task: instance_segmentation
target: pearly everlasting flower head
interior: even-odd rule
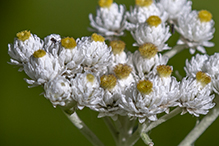
[[[10,64],[17,65],[20,67],[19,71],[23,70],[23,64],[29,62],[29,59],[32,54],[36,51],[43,47],[43,41],[36,35],[31,34],[30,31],[25,30],[18,33],[17,34],[13,44],[9,44],[8,47],[8,53],[10,56],[11,57]]]
[[[61,40],[61,36],[57,34],[53,34],[46,36],[44,39],[44,50],[47,52],[51,52],[49,53],[53,54],[53,56],[58,56],[60,45]]]
[[[130,31],[132,31],[138,28],[139,24],[145,23],[145,22],[150,16],[154,15],[158,16],[163,20],[161,21],[165,22],[167,18],[167,16],[166,12],[159,8],[155,1],[151,0],[137,0],[135,1],[135,5],[134,9],[133,7],[130,8],[130,12],[126,12],[127,20],[127,25],[126,29]]]
[[[211,76],[213,78],[219,74],[219,53],[215,53],[214,55],[209,56],[209,58],[205,63],[204,65],[207,71],[207,74],[208,72]]]
[[[195,11],[191,11],[189,14],[185,14],[178,18],[178,26],[176,27],[177,31],[181,34],[181,38],[179,39],[178,44],[186,44],[190,49],[190,53],[193,54],[194,54],[196,49],[202,53],[206,53],[206,51],[204,47],[213,47],[214,45],[214,43],[208,41],[210,40],[214,37],[213,36],[215,30],[213,26],[214,26],[214,22],[212,19],[212,14],[209,12],[205,10],[197,11],[193,10]]]
[[[166,24],[164,23],[163,23],[159,16],[152,15],[154,16],[150,16],[147,20],[146,23],[140,24],[138,28],[134,31],[132,31],[132,35],[136,42],[136,43],[132,45],[137,46],[141,46],[147,43],[151,43],[155,45],[157,48],[159,52],[164,51],[162,50],[171,49],[165,43],[169,38],[171,35],[169,32],[169,27],[164,25]]]
[[[162,7],[168,15],[168,19],[171,21],[176,21],[177,23],[177,19],[183,14],[187,14],[191,11],[191,7],[192,3],[190,0],[160,0],[158,4],[158,5]]]
[[[125,14],[126,9],[124,5],[119,5],[115,3],[113,3],[113,0],[99,0],[99,7],[97,10],[97,14],[95,18],[91,13],[89,16],[90,21],[90,25],[93,27],[94,31],[102,35],[107,38],[107,37],[120,36],[124,34],[124,30],[126,27],[126,17],[124,16]]]
[[[66,106],[66,104],[68,104],[72,103],[71,95],[72,91],[71,85],[69,80],[64,77],[59,75],[59,76],[56,77],[48,82],[44,84],[44,88],[45,92],[44,96],[48,99],[50,100],[50,101],[53,105],[55,108],[58,105],[62,106]]]
[[[105,74],[103,73],[107,72],[107,67],[111,65],[113,61],[112,58],[113,57],[112,55],[111,48],[107,46],[107,45],[104,40],[105,40],[103,37],[95,33],[90,37],[82,37],[81,39],[77,39],[76,42],[77,42],[77,46],[79,50],[84,52],[84,56],[81,58],[84,58],[82,65],[83,69],[83,71],[90,71],[97,75],[101,74]]]

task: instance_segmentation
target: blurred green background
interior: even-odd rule
[[[42,38],[52,33],[56,33],[62,36],[72,36],[76,38],[84,36],[88,36],[92,33],[86,30],[89,25],[88,13],[96,13],[97,0],[20,0],[8,0],[6,1],[0,1],[0,59],[1,72],[0,105],[0,146],[61,146],[68,146],[91,145],[84,137],[71,123],[65,116],[59,108],[54,109],[48,100],[47,100],[40,94],[44,91],[40,87],[28,88],[26,82],[22,79],[28,77],[22,72],[17,72],[18,68],[15,68],[7,63],[10,58],[7,52],[7,44],[12,43],[17,32],[27,29]],[[176,117],[161,125],[150,132],[150,136],[153,140],[156,146],[174,146],[178,144],[194,126],[197,118],[186,114],[185,115]],[[110,134],[102,119],[97,119],[97,113],[86,109],[78,112],[79,115],[85,122],[100,138],[107,146],[114,146],[113,139]],[[197,141],[196,146],[214,146],[219,144],[219,119],[217,119]],[[217,23],[219,20],[218,12],[219,14],[219,0],[193,0],[193,8],[198,10],[205,9],[210,10],[216,23],[216,30],[219,29]],[[191,58],[187,49],[182,52],[169,61],[169,64],[174,66],[174,70],[179,70],[182,75],[185,75],[183,68],[186,58]],[[212,48],[207,49],[208,54],[212,54],[218,51],[217,47],[218,45],[219,35],[216,31],[213,41],[216,45]],[[123,3],[128,7],[134,4],[134,0],[116,0],[117,3]],[[123,39],[127,42],[127,48],[131,50],[133,41],[128,33],[127,37]],[[174,45],[177,38],[177,34],[175,38],[171,38],[169,42],[170,46]],[[141,139],[135,146],[144,145]]]

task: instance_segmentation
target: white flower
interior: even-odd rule
[[[197,117],[200,115],[198,114],[202,114],[206,115],[209,111],[209,109],[213,108],[215,104],[216,103],[212,103],[214,98],[214,95],[211,95],[212,90],[211,85],[212,84],[207,84],[207,85],[203,87],[196,79],[192,78],[183,78],[183,79],[180,86],[180,99],[179,97],[180,107],[184,108],[183,109],[182,115],[183,114],[187,112],[196,116]]]
[[[51,100],[50,101],[53,105],[55,108],[58,105],[64,106],[73,100],[69,97],[71,97],[71,92],[72,90],[70,86],[70,81],[65,78],[66,77],[60,76],[58,76],[44,84],[45,95],[44,95],[47,99]]]
[[[127,20],[127,24],[126,29],[130,31],[132,31],[136,29],[141,23],[145,23],[148,18],[153,15],[159,16],[162,20],[164,23],[167,19],[167,15],[166,12],[162,11],[162,9],[161,9],[157,6],[155,2],[154,2],[147,6],[141,6],[135,5],[135,7],[130,7],[130,12],[126,12]]]
[[[53,34],[49,35],[44,38],[44,50],[47,52],[49,52],[55,56],[57,56],[59,52],[61,37],[60,35],[56,34]]]
[[[111,65],[113,60],[112,59],[112,55],[111,48],[107,46],[107,44],[103,41],[105,40],[97,40],[101,38],[95,38],[95,36],[93,36],[97,34],[94,34],[90,37],[82,37],[81,40],[79,39],[76,40],[78,49],[83,50],[84,54],[83,58],[84,56],[83,67],[84,71],[91,71],[98,75],[99,73],[103,74],[107,71],[107,67]],[[97,35],[97,37],[101,37],[99,36]]]
[[[212,79],[213,78],[217,75],[219,74],[219,53],[215,53],[214,55],[209,56],[209,59],[207,60],[205,64],[204,64],[208,74],[211,75]]]
[[[183,0],[160,0],[158,4],[159,5],[161,5],[165,11],[166,11],[168,15],[168,19],[172,20],[176,20],[183,14],[187,14],[191,11],[191,7],[192,3],[191,1]]]
[[[21,67],[19,70],[19,71],[23,70],[23,63],[25,63],[29,62],[29,59],[32,54],[36,51],[40,49],[42,49],[43,45],[43,41],[36,35],[32,35],[29,31],[24,31],[17,33],[17,38],[14,39],[14,44],[8,44],[8,53],[12,59],[10,61],[11,64],[20,66]]]
[[[177,31],[181,34],[181,37],[179,41],[178,40],[178,44],[186,44],[190,49],[190,53],[193,54],[194,54],[196,49],[201,52],[204,53],[206,53],[206,51],[204,47],[210,47],[214,46],[214,43],[208,41],[213,38],[213,35],[215,30],[213,26],[214,25],[214,21],[210,18],[212,18],[212,16],[209,11],[203,10],[198,12],[194,10],[188,14],[182,15],[178,20],[178,26],[176,27]]]
[[[197,72],[200,71],[206,72],[206,67],[208,67],[204,64],[206,63],[208,59],[208,55],[204,54],[205,55],[196,54],[196,56],[193,56],[190,61],[187,58],[186,62],[186,66],[184,68],[185,72],[186,70],[186,75],[191,77],[195,77]]]
[[[101,7],[97,9],[97,15],[94,19],[92,14],[89,15],[90,23],[91,26],[95,29],[94,31],[104,36],[120,36],[124,34],[124,32],[123,32],[126,26],[125,19],[126,19],[124,15],[126,9],[124,5],[119,5],[115,3],[111,3],[113,4],[109,7]]]
[[[72,86],[72,98],[77,102],[77,106],[80,110],[84,108],[86,106],[91,108],[97,106],[95,105],[99,104],[103,97],[103,90],[104,89],[100,88],[98,79],[97,78],[94,74],[88,73],[85,73],[81,74],[77,74],[77,76],[76,78],[71,80]]]
[[[48,53],[47,53],[43,50],[37,50],[39,51],[35,51],[31,57],[28,63],[24,64],[24,69],[25,73],[33,80],[25,80],[28,82],[26,83],[38,85],[43,84],[48,81],[54,79],[57,75],[61,74],[63,70],[63,66],[60,65],[58,59],[53,56],[52,54]]]

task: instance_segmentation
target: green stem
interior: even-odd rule
[[[175,55],[180,52],[187,47],[187,46],[183,44],[184,45],[178,45],[174,46],[171,50],[163,54],[163,56],[168,56],[166,57],[171,58]]]
[[[65,112],[64,112],[65,114],[69,119],[80,131],[94,146],[104,146],[104,145],[98,138],[85,124],[78,116],[76,112],[74,112],[74,113],[70,115]]]
[[[202,119],[200,123],[195,126],[193,130],[189,133],[179,145],[180,146],[191,146],[200,136],[216,119],[219,115],[219,104],[216,104],[216,106]]]
[[[143,132],[143,133],[140,134],[141,137],[145,144],[147,144],[149,146],[154,146],[154,144],[150,138],[147,134]]]

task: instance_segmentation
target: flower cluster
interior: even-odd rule
[[[135,6],[126,11],[125,5],[119,5],[111,0],[99,0],[99,5],[96,16],[89,14],[90,23],[94,32],[91,36],[79,38],[75,39],[71,37],[62,37],[57,34],[52,34],[46,37],[43,40],[27,31],[18,32],[13,44],[8,45],[9,49],[8,52],[11,58],[10,63],[20,67],[20,71],[24,70],[30,79],[26,79],[27,83],[33,86],[41,85],[44,89],[44,95],[52,103],[54,107],[60,106],[67,110],[72,112],[77,109],[82,110],[85,106],[99,113],[98,117],[111,116],[115,121],[119,115],[128,116],[131,118],[137,118],[141,124],[146,120],[157,121],[157,115],[164,112],[169,113],[170,108],[178,106],[183,109],[182,114],[188,112],[196,116],[200,114],[207,114],[209,110],[214,107],[213,99],[214,99],[213,91],[219,94],[219,53],[212,56],[204,55],[196,55],[191,61],[187,61],[185,69],[188,75],[179,82],[172,74],[173,70],[172,66],[167,65],[169,59],[166,55],[162,55],[160,52],[173,49],[165,43],[172,36],[170,28],[174,29],[180,34],[180,38],[176,44],[189,48],[192,54],[197,50],[205,53],[204,47],[210,47],[214,44],[208,41],[213,37],[214,30],[213,26],[214,24],[211,13],[205,10],[197,11],[191,9],[192,1],[182,0],[161,0],[158,2],[151,0],[135,0]],[[124,35],[126,31],[130,31],[135,41],[133,46],[138,47],[134,53],[127,52],[125,44],[119,37]],[[105,41],[105,38],[109,41],[108,45]]]

